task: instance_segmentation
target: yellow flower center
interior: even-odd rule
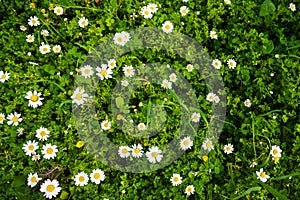
[[[31,177],[30,181],[33,183],[37,182],[37,180],[35,176],[34,176],[32,177]]]
[[[94,175],[94,179],[100,179],[101,176],[100,173],[95,173]]]
[[[192,192],[192,188],[190,187],[188,187],[187,191],[190,192]]]
[[[274,157],[275,164],[276,163],[279,161],[280,157]]]
[[[59,47],[55,47],[55,51],[58,52],[60,50]]]
[[[75,99],[77,100],[81,100],[82,98],[82,94],[78,93],[80,94],[76,94]]]
[[[165,28],[166,29],[168,30],[172,27],[170,25],[166,25]]]
[[[55,190],[55,186],[52,184],[50,184],[46,187],[46,191],[49,192],[53,192]]]
[[[30,3],[30,7],[33,8],[35,8],[35,3]]]
[[[263,179],[265,177],[265,173],[263,172],[261,172],[260,175]]]
[[[12,120],[14,123],[18,122],[18,117],[14,116],[12,119]]]
[[[85,69],[84,72],[85,74],[89,74],[90,72],[90,70],[89,69]]]
[[[31,101],[33,102],[37,102],[39,98],[37,95],[32,95],[30,98]]]
[[[146,14],[144,15],[149,15],[149,11],[146,10],[144,13]]]
[[[37,22],[37,21],[33,19],[32,22],[32,24],[36,24]]]
[[[122,42],[124,40],[120,37],[118,37],[117,40],[118,42]]]
[[[46,136],[46,132],[45,131],[41,131],[40,134],[42,137]]]
[[[4,118],[2,117],[4,116],[0,116],[0,121],[3,121]]]
[[[173,181],[176,182],[180,181],[179,180],[179,178],[178,177],[174,177]]]
[[[189,145],[189,141],[188,140],[184,140],[183,144],[184,146],[188,146]]]
[[[135,148],[134,151],[137,155],[140,151],[140,149],[139,148]]]
[[[186,14],[186,10],[182,10],[182,13],[185,14]]]
[[[83,182],[85,180],[84,176],[80,176],[79,178],[79,182]]]
[[[38,159],[38,155],[34,155],[34,157],[33,155],[34,159]]]
[[[214,62],[215,67],[216,66],[219,66],[219,63],[218,62]]]
[[[158,155],[158,153],[156,152],[152,152],[151,155],[152,157],[156,158]]]
[[[234,66],[234,62],[233,64],[232,60],[229,64],[230,66]]]
[[[7,78],[6,77],[6,75],[4,74],[0,77],[3,79]]]
[[[274,149],[273,152],[274,155],[278,154],[278,150],[276,149]]]
[[[110,125],[108,123],[104,123],[104,127],[108,128],[107,127]]]
[[[106,70],[102,70],[101,73],[102,76],[107,76],[107,71]]]
[[[207,148],[211,148],[212,146],[212,144],[209,140],[207,143],[206,141],[206,146]]]
[[[130,67],[129,69],[128,67],[126,70],[127,73],[130,73],[131,71]]]
[[[34,150],[34,146],[33,145],[29,145],[28,148],[31,152],[32,151]]]
[[[112,62],[111,61],[110,66],[115,66],[115,64],[116,63]]]
[[[206,155],[202,157],[203,161],[206,162],[208,161],[208,155],[207,157]]]
[[[228,145],[226,148],[226,151],[230,151],[231,149]]]
[[[48,148],[46,151],[47,154],[52,154],[53,153],[53,149],[52,148]]]
[[[123,154],[125,154],[129,151],[125,148],[123,148],[122,151]]]
[[[59,9],[57,9],[57,13],[60,14],[61,12],[61,10]]]
[[[45,52],[49,49],[45,47],[44,47],[43,50],[43,52]]]
[[[215,37],[215,34],[213,33],[212,32],[211,37]]]
[[[84,21],[82,21],[82,25],[85,25],[87,23]]]

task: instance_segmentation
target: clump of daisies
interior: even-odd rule
[[[113,39],[115,44],[122,46],[123,46],[128,42],[129,42],[131,38],[130,33],[129,33],[125,31],[120,32],[122,33],[117,33],[115,34]]]
[[[218,95],[214,93],[208,93],[207,98],[206,96],[206,100],[210,101],[208,102],[212,102],[219,103],[220,101],[220,99]]]
[[[41,97],[42,94],[37,92],[35,89],[32,93],[32,91],[28,91],[26,94],[25,98],[29,100],[28,107],[32,107],[35,108],[42,105],[43,104],[42,101],[43,100],[45,99]]]
[[[282,151],[280,147],[276,145],[273,145],[271,151],[270,149],[270,154],[272,157],[272,161],[273,159],[275,164],[276,164],[278,163],[281,156],[281,153]]]
[[[153,13],[157,12],[158,8],[156,4],[152,3],[148,4],[148,5],[141,8],[141,14],[145,19],[149,19],[153,17]]]
[[[169,80],[164,79],[161,84],[161,86],[165,89],[172,89],[172,82],[168,81]]]

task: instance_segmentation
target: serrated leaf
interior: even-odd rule
[[[269,15],[275,12],[276,8],[272,1],[270,0],[265,0],[260,7],[259,17],[260,15],[260,17]]]

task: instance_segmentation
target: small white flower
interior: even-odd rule
[[[246,107],[250,107],[251,105],[251,101],[248,99],[247,98],[244,102],[244,104]]]
[[[21,114],[19,114],[15,112],[13,113],[15,114],[11,113],[7,116],[8,123],[7,121],[8,126],[9,125],[13,124],[14,126],[18,126],[19,122],[22,122],[23,119],[21,118]]]
[[[188,195],[194,194],[194,190],[195,190],[193,185],[188,185],[185,190],[185,193]]]
[[[122,80],[121,83],[122,86],[127,87],[129,84],[127,80]]]
[[[225,4],[231,4],[231,1],[229,0],[224,0]]]
[[[220,60],[216,59],[212,61],[212,66],[216,69],[220,69],[221,65],[222,67],[222,62],[221,64]]]
[[[259,178],[262,182],[266,182],[268,178],[269,178],[271,177],[267,175],[263,170],[263,168],[260,168],[260,171],[256,171],[257,177],[258,180]]]
[[[116,66],[116,60],[115,59],[112,59],[108,60],[107,64],[109,68],[114,69]]]
[[[220,101],[220,100],[219,96],[215,95],[214,97],[214,101],[215,103],[219,103]]]
[[[169,80],[164,79],[162,82],[161,86],[165,89],[172,89],[172,82],[167,81]]]
[[[274,75],[274,73],[271,73],[270,76],[273,77]]]
[[[4,83],[6,81],[11,77],[9,75],[11,74],[6,71],[5,72],[1,71],[0,72],[0,82]]]
[[[232,144],[228,143],[230,144],[225,145],[224,148],[224,152],[227,154],[231,154],[232,153],[234,149]]]
[[[141,14],[145,19],[149,19],[153,17],[153,16],[152,12],[148,6],[145,6],[141,8]]]
[[[26,36],[26,40],[29,44],[30,43],[34,42],[34,38],[35,40],[34,35],[28,35]]]
[[[131,148],[127,146],[120,146],[118,152],[119,156],[122,158],[126,158],[130,156],[130,154]]]
[[[125,31],[120,32],[122,33],[116,33],[113,39],[115,44],[123,46],[129,41],[131,37],[129,33]]]
[[[230,69],[234,69],[236,66],[236,61],[233,59],[229,59],[227,62],[227,64]]]
[[[47,159],[54,159],[56,157],[56,153],[58,152],[57,146],[56,145],[46,144],[47,145],[43,145],[43,149],[41,153],[42,153],[44,158]]]
[[[135,71],[135,69],[131,66],[125,66],[124,68],[123,66],[123,71],[126,77],[132,77],[134,75]]]
[[[257,164],[257,162],[253,161],[250,165],[251,168],[254,168]]]
[[[200,113],[199,113],[193,112],[195,113],[192,113],[191,119],[192,117],[192,122],[195,122],[196,123],[200,121]]]
[[[54,45],[53,48],[52,48],[54,53],[60,53],[61,51],[61,46],[59,45]]]
[[[127,192],[124,190],[122,190],[122,194],[125,194]]]
[[[63,8],[59,6],[56,6],[54,9],[54,13],[59,16],[60,15],[64,14],[63,13]]]
[[[154,146],[150,148],[148,152],[146,152],[146,156],[149,162],[152,163],[160,162],[163,157],[162,152],[157,146]]]
[[[182,0],[182,2],[188,2],[188,0]]]
[[[95,183],[96,184],[100,184],[100,182],[104,181],[105,177],[105,176],[104,172],[100,169],[93,169],[92,173],[90,174],[90,178],[91,182]]]
[[[41,127],[40,128],[36,130],[36,137],[40,140],[44,141],[48,139],[50,132],[47,128]]]
[[[182,182],[182,176],[181,178],[180,174],[173,174],[173,175],[170,180],[173,186],[177,186],[181,184]]]
[[[33,155],[32,156],[32,161],[36,161],[40,160],[40,155],[39,154],[35,154]]]
[[[191,64],[188,64],[186,68],[188,72],[192,72],[194,68],[195,67]]]
[[[45,36],[49,36],[49,32],[46,30],[42,30],[41,33],[41,35]]]
[[[26,155],[30,156],[34,154],[35,154],[35,152],[39,147],[37,142],[33,140],[34,141],[29,140],[25,145],[24,143],[22,149],[23,149]]]
[[[173,24],[169,21],[165,21],[162,25],[162,28],[165,33],[171,33],[172,32],[174,27],[173,28]]]
[[[28,91],[26,94],[25,98],[29,100],[28,107],[37,108],[37,107],[42,105],[43,104],[42,101],[43,100],[45,99],[41,97],[42,94],[37,92],[35,89],[32,93],[32,91]]]
[[[190,149],[191,149],[192,145],[193,147],[193,142],[188,135],[187,137],[185,137],[180,141],[180,145],[181,149],[185,151],[185,150]]]
[[[214,149],[214,147],[212,143],[212,141],[207,138],[203,143],[202,146],[203,149],[206,150],[210,151]]]
[[[77,87],[72,96],[71,95],[72,100],[72,103],[77,103],[75,104],[80,105],[84,103],[87,99],[85,99],[89,96],[85,93],[84,94],[84,89],[82,88]]]
[[[147,7],[151,10],[152,14],[153,13],[157,12],[158,8],[156,4],[152,3],[150,3],[150,5],[149,3]]]
[[[83,28],[87,26],[88,26],[88,19],[87,19],[84,17],[83,17],[79,19],[78,23],[81,28]]]
[[[26,31],[28,29],[23,25],[21,25],[20,28],[21,31]]]
[[[112,76],[111,76],[113,72],[112,72],[111,68],[110,68],[105,64],[101,64],[101,67],[97,67],[96,70],[97,71],[96,75],[100,77],[101,80],[112,78]]]
[[[189,10],[187,7],[188,6],[183,6],[181,7],[180,8],[180,12],[182,16],[186,16],[188,14]]]
[[[107,121],[109,120],[105,120],[101,122],[101,128],[104,130],[109,130],[111,127],[111,122]]]
[[[28,20],[28,24],[31,26],[36,26],[40,25],[39,19],[35,16],[33,17],[31,16]]]
[[[294,12],[295,10],[296,12],[296,5],[292,3],[289,4],[289,9]]]
[[[174,73],[173,73],[169,75],[169,78],[171,82],[176,82],[177,78],[176,74]]]
[[[84,186],[88,184],[88,180],[89,180],[88,176],[85,172],[81,172],[77,174],[77,176],[76,174],[74,179],[75,181],[75,185],[78,186]]]
[[[281,153],[282,151],[279,146],[274,145],[273,147],[272,145],[272,148],[270,152],[270,154],[274,157],[281,157]]]
[[[0,124],[4,124],[3,123],[5,119],[5,115],[2,113],[0,113]]]
[[[39,47],[39,51],[43,54],[51,53],[50,52],[50,46],[47,44],[45,44],[41,43],[43,44]]]
[[[274,115],[272,118],[275,120],[277,117]]]
[[[208,100],[210,102],[214,102],[214,97],[215,99],[216,94],[212,93],[208,93],[207,98],[206,96],[206,100]]]
[[[146,129],[146,125],[143,123],[139,123],[137,126],[138,130],[142,131]]]
[[[90,65],[86,65],[80,68],[80,69],[82,76],[84,76],[86,78],[90,78],[94,73],[93,69]]]
[[[131,149],[132,149],[132,155],[134,158],[138,158],[142,157],[143,153],[144,153],[143,148],[141,145],[142,144],[136,144],[138,145],[134,144]]]
[[[28,186],[32,187],[36,186],[39,181],[43,179],[41,178],[39,178],[37,174],[38,173],[30,173],[29,175],[28,173],[27,184]]]
[[[217,39],[218,37],[215,31],[210,31],[210,38],[213,39]]]
[[[18,136],[20,136],[23,135],[24,132],[24,128],[21,127],[17,129],[17,132],[18,132]],[[1,116],[0,116],[0,120],[1,120]],[[0,122],[0,123],[2,123]],[[0,114],[1,115],[1,114]]]
[[[275,54],[275,58],[279,58],[279,54]]]
[[[55,179],[51,181],[52,180],[48,179],[41,185],[40,192],[45,193],[44,196],[47,198],[52,199],[52,197],[56,197],[61,190],[61,187],[59,187],[59,182]]]

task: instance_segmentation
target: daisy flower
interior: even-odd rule
[[[28,173],[27,184],[28,186],[32,187],[36,186],[39,181],[43,179],[41,178],[39,178],[37,174],[38,173],[30,173],[29,175]]]
[[[136,144],[138,145],[134,144],[131,149],[132,149],[132,155],[134,158],[138,158],[142,157],[143,153],[143,149],[142,151],[143,147],[142,148],[141,144]]]
[[[17,129],[18,135],[18,136],[23,135],[24,131],[24,128],[21,127]]]
[[[263,168],[260,168],[260,171],[256,171],[257,177],[258,180],[259,178],[262,182],[266,182],[268,178],[269,178],[271,177],[267,175],[263,170]]]
[[[109,120],[105,120],[101,122],[101,128],[104,130],[109,130],[111,127],[111,122],[107,121]]]
[[[122,31],[121,33],[124,40],[125,44],[131,39],[130,33],[126,32],[127,31]]]
[[[151,10],[152,14],[153,13],[157,12],[158,8],[158,6],[156,4],[152,3],[151,3],[150,4],[149,3],[147,7]]]
[[[208,96],[207,94],[206,100],[210,101],[208,102],[213,102],[216,95],[217,94],[212,93],[208,93]]]
[[[85,172],[81,172],[77,174],[77,176],[76,174],[74,179],[75,181],[75,185],[78,186],[84,186],[88,184],[88,180],[89,180],[88,176]]]
[[[215,31],[210,31],[210,38],[213,39],[217,39],[218,37]]]
[[[215,103],[219,103],[220,101],[220,100],[219,96],[215,95],[213,100]]]
[[[122,86],[127,87],[129,84],[127,80],[122,80],[121,83]]]
[[[185,151],[185,150],[190,149],[191,149],[192,145],[193,147],[193,142],[188,135],[187,137],[185,137],[180,141],[180,145],[181,149]]]
[[[105,64],[101,64],[101,68],[99,67],[96,68],[96,71],[99,72],[95,74],[98,76],[99,76],[101,80],[112,78],[111,74],[113,73],[111,69],[112,68],[110,68]]]
[[[3,71],[0,71],[0,82],[4,83],[6,81],[11,77],[9,75],[11,74],[6,71],[5,70],[5,74]]]
[[[147,6],[145,6],[141,8],[141,14],[145,19],[149,19],[153,17],[153,15],[149,7]]]
[[[163,157],[162,152],[157,146],[154,146],[150,148],[148,152],[146,152],[146,156],[149,162],[152,163],[160,162]]]
[[[229,0],[224,0],[225,4],[231,4],[231,1]]]
[[[59,6],[56,6],[54,9],[54,13],[59,16],[60,15],[64,14],[63,13],[63,8]]]
[[[78,23],[81,28],[83,28],[87,26],[88,24],[88,19],[87,19],[84,17],[83,17],[79,19]]]
[[[221,65],[222,67],[222,62],[221,64],[220,60],[216,59],[212,61],[212,66],[216,69],[220,69]]]
[[[188,72],[192,72],[194,68],[195,67],[191,64],[188,64],[186,68]]]
[[[93,169],[92,173],[90,174],[90,178],[91,182],[95,183],[96,184],[100,184],[101,181],[104,181],[105,177],[105,176],[104,172],[100,169]]]
[[[227,64],[230,69],[234,69],[236,66],[236,61],[233,59],[229,59],[227,62]]]
[[[296,9],[296,5],[292,3],[289,4],[289,9],[294,12]]]
[[[21,25],[20,28],[21,31],[26,31],[28,29],[23,25]]]
[[[54,159],[56,156],[57,151],[58,152],[57,146],[56,145],[46,144],[47,145],[43,145],[43,149],[41,153],[42,153],[44,158],[47,159],[52,159],[50,158]]]
[[[204,150],[208,150],[209,151],[214,149],[214,147],[212,143],[212,141],[207,138],[204,142],[203,141],[202,147]]]
[[[128,77],[132,77],[134,75],[135,71],[135,69],[130,65],[131,66],[127,66],[123,67],[123,71],[125,76]]]
[[[281,153],[282,151],[279,146],[274,145],[273,147],[272,145],[272,148],[270,152],[270,154],[274,157],[281,157]]]
[[[112,59],[108,60],[107,64],[109,68],[114,69],[116,66],[116,60],[115,59]]]
[[[230,144],[225,145],[224,148],[224,152],[227,154],[231,154],[232,153],[234,149],[232,144],[228,143]]]
[[[49,32],[46,30],[42,30],[41,33],[41,35],[45,36],[49,36]]]
[[[48,139],[50,132],[47,128],[42,127],[36,130],[36,137],[40,140],[44,141]]]
[[[43,100],[45,99],[41,97],[42,94],[37,92],[35,89],[32,93],[32,91],[28,91],[26,94],[25,98],[29,100],[28,107],[32,107],[35,108],[42,105],[43,104],[41,100]]]
[[[60,53],[61,51],[61,46],[59,45],[54,45],[52,49],[54,53]]]
[[[3,123],[5,119],[5,115],[2,113],[0,113],[0,124],[4,124]]]
[[[45,54],[50,53],[50,46],[47,44],[42,43],[42,44],[39,48],[40,53]]]
[[[75,104],[80,105],[84,103],[87,99],[85,99],[89,96],[85,93],[84,94],[84,89],[82,88],[77,87],[72,96],[71,95],[72,100],[72,103],[77,103]]]
[[[200,113],[199,113],[193,112],[195,113],[192,113],[191,119],[192,117],[192,122],[195,122],[196,123],[200,121]]]
[[[257,164],[257,162],[253,161],[250,165],[251,168],[254,168]]]
[[[186,16],[188,14],[189,10],[186,6],[182,6],[181,8],[180,6],[180,12],[182,16]]]
[[[37,142],[33,140],[34,141],[29,140],[25,145],[24,143],[22,149],[23,149],[26,155],[30,156],[34,154],[35,154],[35,152],[39,147]]]
[[[120,33],[116,33],[113,39],[115,44],[123,46],[129,41],[131,37],[129,33],[124,31]]]
[[[59,182],[55,179],[51,181],[52,180],[48,179],[41,185],[40,192],[44,193],[44,196],[47,198],[52,199],[52,197],[56,197],[59,193],[61,191],[61,187],[59,187]]]
[[[248,99],[247,98],[244,102],[244,104],[246,107],[250,107],[251,105],[251,101]]]
[[[34,35],[28,35],[26,36],[26,40],[29,44],[30,43],[34,42],[34,38],[35,40]]]
[[[177,78],[176,74],[174,73],[173,73],[169,75],[169,78],[171,82],[176,82]]]
[[[90,78],[94,73],[93,69],[90,65],[86,65],[82,67],[81,66],[80,71],[83,77],[84,76],[86,78]]]
[[[169,80],[164,79],[162,82],[161,86],[165,89],[172,89],[172,82],[167,81]]]
[[[32,156],[32,161],[36,161],[40,160],[40,155],[39,154],[35,154],[33,155]]]
[[[185,193],[188,195],[194,194],[194,191],[195,189],[193,185],[188,185],[185,190]]]
[[[272,160],[274,160],[274,163],[277,164],[279,162],[280,158],[281,157],[272,157]]]
[[[177,186],[181,184],[182,182],[182,176],[181,178],[180,174],[173,174],[173,175],[170,180],[173,186]]]
[[[21,114],[19,114],[15,112],[13,113],[15,114],[12,113],[7,116],[8,121],[7,124],[9,125],[13,124],[14,126],[18,126],[19,122],[20,122],[24,119],[21,118]]]
[[[125,158],[129,157],[131,149],[130,147],[126,146],[120,146],[118,150],[118,153],[121,158]]]
[[[139,123],[137,126],[138,130],[142,131],[146,129],[146,127],[144,123]]]
[[[39,19],[35,16],[33,17],[31,16],[28,20],[28,24],[31,26],[36,26],[40,25]]]
[[[165,33],[171,33],[173,29],[174,28],[172,23],[169,21],[167,21],[162,24],[162,28]]]
[[[188,2],[188,0],[182,0],[182,2]]]

